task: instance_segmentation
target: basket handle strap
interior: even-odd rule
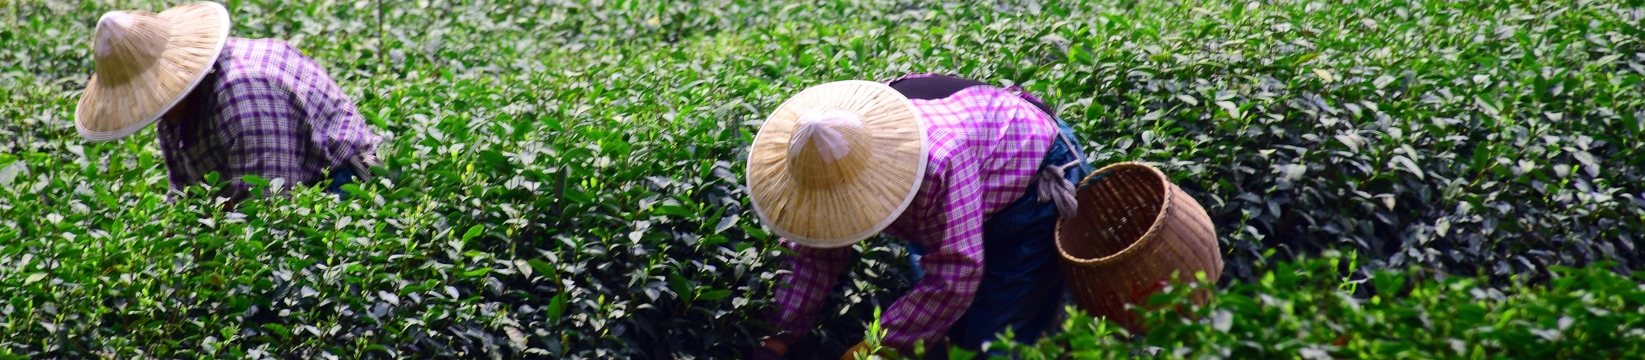
[[[1062,141],[1067,149],[1075,155],[1076,162],[1063,165],[1062,168],[1066,169],[1076,163],[1081,162],[1086,162],[1085,154],[1079,150],[1080,148],[1075,146],[1069,138],[1069,136],[1064,132],[1059,130],[1057,137],[1060,141]]]
[[[1066,169],[1084,163],[1084,157],[1060,130],[1057,137],[1067,147],[1068,151],[1075,153],[1075,160],[1061,165],[1050,164],[1044,165],[1035,176],[1037,184],[1037,195],[1040,203],[1053,202],[1062,218],[1071,218],[1077,213],[1078,203],[1075,198],[1076,186],[1066,178]]]

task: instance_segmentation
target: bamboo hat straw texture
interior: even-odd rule
[[[751,146],[747,174],[754,209],[763,222],[784,238],[809,247],[832,248],[847,246],[882,231],[909,206],[925,174],[927,145],[924,123],[914,114],[907,98],[888,86],[877,82],[852,80],[828,83],[808,88],[782,103],[764,122]]]
[[[222,5],[210,1],[177,6],[157,14],[141,11],[114,11],[104,14],[98,21],[92,40],[95,70],[79,102],[75,116],[77,130],[81,136],[91,141],[110,141],[130,135],[153,123],[178,102],[202,80],[223,49],[230,29],[230,17]]]

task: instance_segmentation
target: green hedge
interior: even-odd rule
[[[1116,324],[1086,316],[1076,316],[1065,322],[1062,332],[1033,344],[999,343],[993,348],[1026,359],[1222,358],[1235,359],[1260,358],[1490,359],[1511,358],[1536,359],[1631,359],[1645,356],[1645,292],[1645,272],[1620,275],[1599,264],[1583,268],[1553,267],[1551,283],[1531,285],[1519,280],[1504,293],[1473,278],[1451,277],[1440,281],[1406,271],[1380,271],[1368,279],[1349,280],[1342,259],[1333,252],[1325,257],[1283,263],[1265,271],[1258,282],[1237,284],[1222,290],[1204,306],[1194,306],[1183,298],[1193,286],[1180,285],[1150,300],[1162,309],[1145,313],[1152,327],[1145,333],[1132,337]],[[1354,288],[1370,284],[1382,289],[1399,289],[1367,298],[1353,297]]]
[[[1089,96],[1093,105],[1083,108],[1099,159],[1145,159],[1168,164],[1176,178],[1210,209],[1224,239],[1230,277],[1252,281],[1251,266],[1265,249],[1276,248],[1286,257],[1334,248],[1356,249],[1369,258],[1368,268],[1419,266],[1434,273],[1504,277],[1514,274],[1541,274],[1551,265],[1577,266],[1610,259],[1623,271],[1638,269],[1644,250],[1635,244],[1637,229],[1645,228],[1645,151],[1645,85],[1645,50],[1639,7],[1615,2],[1413,1],[1192,2],[1143,4],[1106,14],[1067,35],[1070,61],[1032,75],[1068,95]]]
[[[72,129],[72,111],[92,67],[86,38],[109,2],[5,2],[0,34],[0,191],[0,351],[34,357],[412,357],[735,358],[761,334],[779,251],[748,209],[740,175],[747,143],[768,110],[802,87],[843,79],[883,79],[909,72],[940,72],[1021,85],[1050,102],[1083,134],[1095,162],[1153,161],[1204,204],[1215,220],[1227,265],[1222,283],[1258,283],[1266,265],[1336,247],[1362,255],[1361,279],[1375,269],[1407,269],[1417,280],[1477,275],[1480,292],[1518,293],[1509,276],[1540,282],[1555,278],[1554,265],[1633,271],[1642,260],[1633,230],[1645,228],[1645,190],[1642,186],[1642,10],[1621,2],[1401,1],[1117,1],[1113,2],[717,1],[685,3],[627,0],[540,3],[508,1],[301,2],[228,0],[236,36],[284,38],[328,68],[386,139],[380,177],[340,203],[307,188],[224,212],[204,195],[165,203],[165,177],[151,131],[115,143],[85,143]],[[834,292],[820,328],[805,346],[814,354],[836,353],[861,339],[864,320],[908,287],[901,245],[878,238],[856,246],[864,254]],[[120,7],[158,10],[162,1],[120,1]]]

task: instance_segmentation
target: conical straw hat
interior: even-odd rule
[[[100,18],[93,36],[95,73],[88,82],[76,111],[76,126],[80,135],[91,141],[110,141],[132,134],[157,120],[198,84],[217,59],[226,42],[230,27],[230,19],[225,8],[218,3],[202,2],[177,6],[157,14],[140,11],[115,11],[107,13]]]
[[[747,175],[754,209],[763,222],[784,238],[810,247],[833,248],[847,246],[880,232],[908,207],[919,187],[925,171],[927,146],[924,125],[913,112],[906,97],[884,84],[867,81],[841,81],[810,87],[784,102],[763,124],[751,147]]]

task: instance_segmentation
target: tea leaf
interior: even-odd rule
[[[1298,58],[1293,64],[1293,66],[1303,64],[1318,58],[1321,54],[1316,52],[1306,54]],[[1320,70],[1315,69],[1316,73],[1319,73]],[[1322,78],[1324,78],[1329,75],[1323,75]]]
[[[1318,76],[1323,82],[1328,83],[1335,81],[1335,77],[1327,70],[1319,68],[1312,68],[1312,72]]]
[[[483,232],[483,225],[474,225],[467,230],[462,236],[462,241],[466,243],[478,236]]]
[[[5,167],[0,169],[0,188],[9,188],[14,181],[19,176],[28,176],[29,174],[27,166],[24,161],[18,160],[19,161],[14,161]]]
[[[699,300],[710,301],[714,301],[722,299],[730,295],[731,290],[715,290],[705,291],[699,294],[698,297]]]
[[[564,312],[566,304],[566,294],[562,292],[552,297],[546,309],[547,314],[546,318],[555,321],[562,319],[562,315]]]

